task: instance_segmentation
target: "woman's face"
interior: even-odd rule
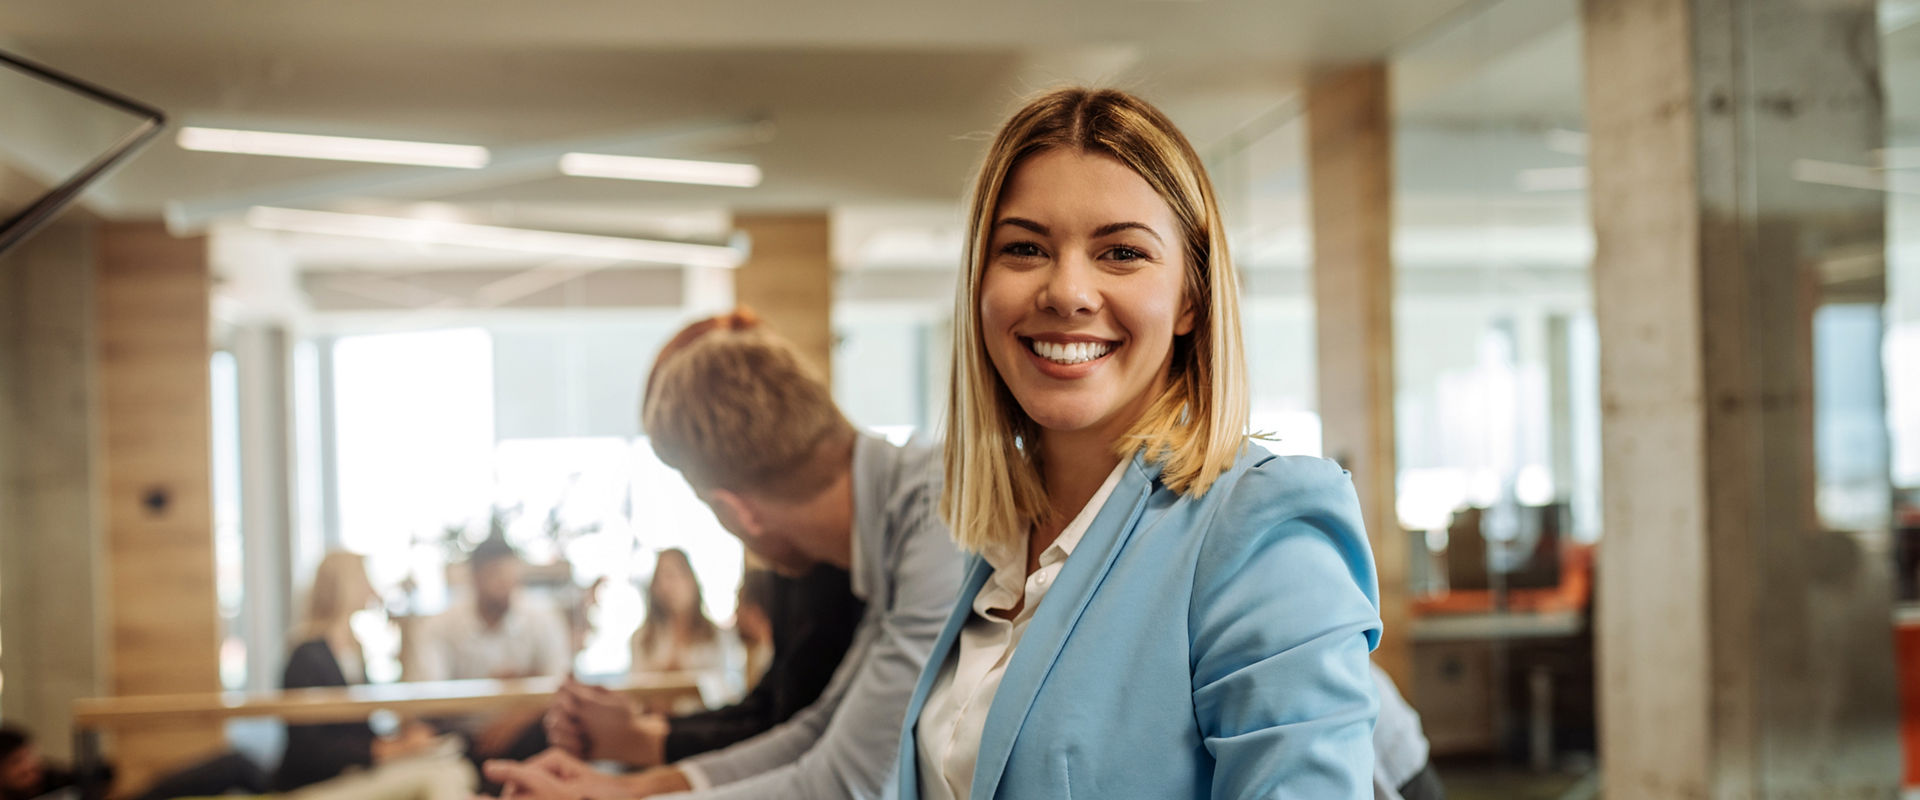
[[[978,302],[982,334],[992,363],[1026,413],[1049,433],[1093,432],[1109,440],[1122,436],[1166,385],[1174,338],[1192,331],[1195,316],[1185,292],[1185,247],[1173,211],[1143,178],[1110,155],[1051,149],[1026,158],[1010,173],[994,217]]]
[[[698,601],[694,582],[689,566],[683,559],[672,555],[663,555],[657,562],[650,589],[651,600],[674,614],[686,613],[694,608]]]

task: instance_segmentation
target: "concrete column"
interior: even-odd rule
[[[737,215],[736,226],[751,237],[751,257],[736,271],[733,294],[738,304],[753,308],[771,328],[795,343],[801,351],[814,360],[825,377],[831,378],[833,335],[831,316],[833,293],[833,266],[831,257],[829,216],[825,212],[772,215]]]
[[[1822,530],[1814,505],[1812,313],[1822,296],[1824,268],[1845,258],[1881,263],[1883,195],[1795,180],[1795,164],[1806,160],[1861,165],[1882,140],[1882,103],[1874,3],[1792,0],[1586,0],[1583,6],[1593,214],[1596,233],[1595,302],[1600,341],[1605,527],[1597,568],[1601,751],[1609,798],[1876,798],[1893,796],[1899,774],[1887,556],[1855,536]]]
[[[240,461],[241,520],[245,595],[240,620],[248,646],[248,689],[279,690],[290,621],[298,617],[292,606],[291,588],[294,584],[291,553],[294,538],[293,477],[293,419],[291,397],[290,343],[284,328],[252,322],[235,327],[229,339],[237,370]],[[312,576],[301,576],[303,586]]]
[[[96,615],[100,608],[101,519],[94,503],[99,474],[96,384],[94,370],[93,223],[69,222],[45,228],[0,261],[0,718],[35,732],[41,746],[58,759],[71,756],[71,701],[101,694],[104,688],[103,647]]]
[[[106,523],[105,560],[110,597],[106,610],[111,662],[109,685],[115,695],[138,695],[218,691],[219,618],[215,590],[211,495],[208,246],[203,238],[175,239],[158,223],[107,223],[102,226],[95,277],[97,358],[103,487],[99,504]],[[160,770],[202,755],[223,745],[218,724],[185,723],[128,732],[113,743],[123,787],[138,787]]]
[[[1406,541],[1397,519],[1395,492],[1392,218],[1392,137],[1386,65],[1368,64],[1325,76],[1310,86],[1307,99],[1308,161],[1313,243],[1313,286],[1316,309],[1318,397],[1325,452],[1352,473],[1378,566],[1385,635],[1374,658],[1406,692],[1411,690],[1411,655],[1407,642]]]

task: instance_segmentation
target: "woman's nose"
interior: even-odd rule
[[[1098,302],[1093,280],[1093,265],[1085,256],[1067,255],[1056,261],[1050,269],[1039,299],[1041,307],[1045,310],[1063,317],[1070,317],[1084,313],[1091,313],[1097,310]]]

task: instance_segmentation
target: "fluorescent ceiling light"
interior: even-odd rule
[[[1892,147],[1873,151],[1874,158],[1881,169],[1909,169],[1920,168],[1920,148],[1908,147]]]
[[[745,256],[742,250],[727,246],[650,240],[395,217],[264,207],[254,207],[246,214],[246,222],[253,227],[290,232],[370,238],[416,244],[447,245],[636,262],[731,268],[739,266]]]
[[[1585,156],[1588,150],[1589,142],[1589,135],[1583,132],[1559,128],[1548,130],[1546,136],[1546,145],[1549,150],[1573,156]]]
[[[749,164],[581,153],[567,153],[560,160],[561,173],[573,176],[710,185],[749,188],[759,185],[763,176],[758,166]]]
[[[1909,172],[1895,171],[1891,168],[1881,168],[1811,159],[1797,159],[1790,164],[1791,178],[1802,182],[1907,195],[1920,195],[1920,178]]]
[[[1588,182],[1588,169],[1583,166],[1522,169],[1516,176],[1516,187],[1522,191],[1531,192],[1576,191],[1586,189]]]
[[[474,169],[485,167],[491,158],[486,147],[465,145],[194,127],[183,127],[175,139],[179,146],[187,150],[286,157]]]

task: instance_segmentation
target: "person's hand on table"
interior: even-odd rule
[[[479,733],[474,736],[473,750],[482,757],[506,756],[528,727],[538,722],[542,715],[537,707],[532,709],[507,711],[497,715],[488,721]]]
[[[430,750],[439,743],[437,733],[431,726],[421,722],[413,721],[406,724],[396,736],[374,740],[371,752],[375,763],[385,763],[392,760],[420,754]]]
[[[670,766],[661,766],[625,777],[625,785],[630,797],[642,798],[662,794],[690,791],[692,786],[680,770]]]
[[[622,800],[636,796],[621,777],[602,773],[576,758],[557,750],[549,750],[524,762],[501,760],[488,761],[483,766],[483,772],[490,781],[504,785],[502,797],[514,800]]]
[[[626,695],[602,687],[585,684],[569,679],[560,689],[547,716],[547,731],[550,742],[565,751],[587,758],[616,761],[635,767],[654,767],[665,762],[665,742],[670,726],[664,717],[645,713]]]

